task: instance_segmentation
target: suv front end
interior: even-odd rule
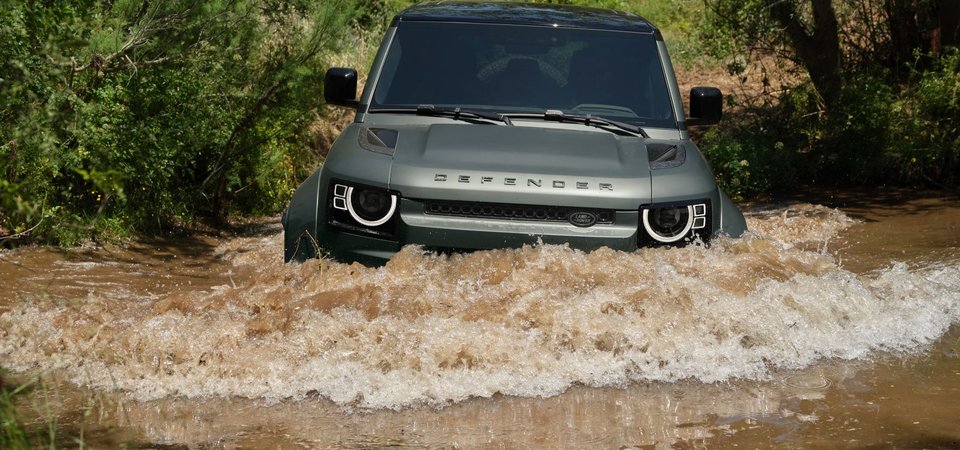
[[[285,261],[328,255],[342,261],[381,265],[405,245],[416,244],[435,251],[462,251],[514,247],[538,243],[562,243],[587,251],[603,247],[627,251],[650,245],[674,245],[707,240],[719,233],[738,236],[746,229],[742,214],[716,185],[706,160],[689,138],[679,92],[660,32],[638,17],[617,12],[550,5],[443,3],[417,5],[398,15],[384,39],[359,102],[355,100],[356,71],[331,68],[325,88],[328,103],[358,107],[357,119],[339,136],[322,167],[300,186],[284,215]],[[690,103],[702,122],[720,119],[719,90],[698,88]]]

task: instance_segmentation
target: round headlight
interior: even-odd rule
[[[355,188],[349,187],[347,191],[347,208],[352,218],[362,225],[370,227],[374,227],[382,225],[390,219],[396,210],[396,196],[390,194],[382,190],[378,189]]]
[[[677,207],[647,209],[643,210],[642,216],[644,228],[651,237],[659,242],[670,243],[678,241],[684,238],[688,233],[692,227],[694,221],[693,206],[681,206]]]

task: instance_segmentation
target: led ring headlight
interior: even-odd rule
[[[660,208],[652,210],[654,213],[654,219],[655,225],[661,230],[656,230],[651,226],[650,209],[643,210],[643,225],[645,230],[651,237],[660,242],[666,243],[670,243],[678,241],[686,236],[693,224],[693,212],[691,206],[676,208]],[[664,219],[663,214],[668,214],[670,213],[685,217],[679,218],[673,223],[664,223]]]
[[[334,188],[334,208],[348,211],[352,219],[361,225],[368,227],[377,227],[388,222],[396,211],[397,197],[385,191],[379,189],[357,188],[338,184]]]
[[[676,242],[688,236],[691,229],[700,229],[706,227],[706,204],[697,204],[684,206],[644,209],[642,215],[643,226],[648,235],[658,242],[665,243],[671,243]]]
[[[352,187],[348,187],[347,192],[347,207],[352,218],[362,225],[370,227],[376,227],[384,224],[391,218],[396,208],[396,196],[379,191],[375,191],[363,189],[355,196],[356,189]],[[378,219],[368,219],[371,215],[383,210],[383,202],[388,195],[390,204],[385,213]],[[371,195],[382,196],[372,201],[379,201],[379,205],[369,205],[369,200],[365,197]],[[361,201],[357,205],[362,210],[358,212],[354,204],[357,200]],[[362,217],[367,216],[367,218]]]

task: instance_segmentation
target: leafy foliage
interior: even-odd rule
[[[709,131],[700,145],[713,167],[719,183],[734,195],[747,197],[767,192],[792,189],[801,184],[822,183],[845,185],[865,185],[882,183],[950,187],[960,183],[960,52],[953,48],[944,56],[932,57],[933,65],[927,70],[915,70],[909,82],[892,85],[882,77],[861,75],[849,81],[842,87],[837,105],[828,115],[820,109],[816,93],[810,84],[800,85],[781,95],[778,102],[751,109],[740,118]]]
[[[284,206],[296,184],[307,176],[323,158],[319,146],[335,122],[322,107],[321,79],[328,66],[348,62],[362,70],[390,19],[414,0],[331,0],[213,0],[208,2],[128,0],[55,0],[40,2],[0,0],[0,129],[0,243],[9,244],[19,237],[69,245],[89,236],[113,236],[133,230],[151,234],[175,224],[204,219],[219,225],[230,214],[274,213]],[[810,82],[789,73],[784,90],[755,104],[741,104],[742,114],[708,133],[702,142],[721,183],[738,196],[747,196],[808,182],[891,182],[954,185],[960,181],[957,52],[929,52],[921,31],[931,28],[939,0],[832,0],[842,55],[837,101],[827,109],[820,93]],[[675,61],[689,68],[724,60],[735,74],[755,60],[769,57],[804,64],[780,18],[771,14],[771,0],[694,0],[633,2],[622,0],[552,0],[557,3],[620,9],[640,14],[662,28]],[[814,0],[786,0],[801,23],[811,25]]]
[[[706,45],[717,58],[727,58],[731,74],[742,75],[752,63],[764,68],[771,64],[781,68],[781,91],[764,90],[763,95],[743,105],[745,114],[707,135],[703,146],[727,187],[746,196],[769,190],[789,189],[801,183],[868,184],[889,182],[943,187],[956,185],[960,173],[957,86],[960,81],[956,48],[941,46],[958,43],[950,33],[950,4],[936,0],[706,0],[711,12],[707,28],[719,37]],[[748,162],[751,170],[732,170],[738,161]],[[763,70],[765,87],[770,72]]]
[[[108,3],[88,1],[16,2],[0,9],[0,39],[7,44],[0,48],[0,170],[4,174],[0,192],[0,227],[7,233],[20,233],[39,223],[35,233],[66,244],[110,222],[146,230],[203,215],[219,222],[231,212],[260,213],[277,211],[295,186],[319,160],[307,143],[309,126],[320,118],[324,61],[339,48],[350,28],[353,7],[347,0],[330,2],[233,0],[204,2],[120,0]]]
[[[888,145],[892,160],[891,165],[898,168],[897,175],[903,180],[920,182],[940,187],[960,185],[960,51],[954,48],[927,71],[913,71],[912,80],[896,102],[891,105],[890,141]]]

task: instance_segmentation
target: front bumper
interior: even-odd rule
[[[346,262],[358,261],[364,264],[382,265],[406,244],[417,244],[434,251],[466,251],[505,248],[516,248],[537,243],[554,244],[569,243],[571,247],[587,251],[605,247],[627,251],[637,250],[639,211],[615,211],[611,223],[597,224],[590,227],[580,227],[564,222],[489,219],[469,217],[457,217],[426,214],[423,202],[411,199],[401,199],[398,242],[351,233],[327,224],[319,234],[321,247],[331,256],[338,260]]]

